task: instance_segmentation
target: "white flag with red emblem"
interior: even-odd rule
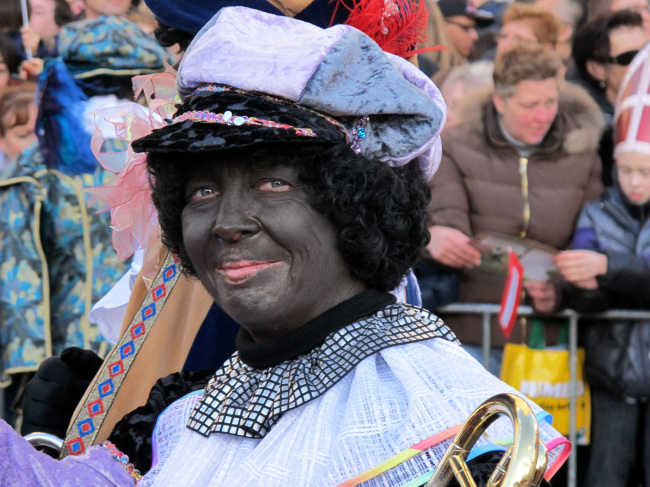
[[[503,293],[501,303],[498,319],[502,331],[506,339],[510,337],[516,318],[522,290],[523,284],[524,269],[516,254],[510,249],[508,253],[509,257],[508,271],[506,283]]]

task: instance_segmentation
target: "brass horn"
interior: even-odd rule
[[[490,425],[501,415],[507,415],[513,423],[514,435],[513,443],[505,454],[488,480],[487,487],[539,486],[545,473],[547,462],[547,449],[539,439],[539,431],[537,421],[530,406],[520,397],[510,394],[499,394],[487,400],[474,411],[464,424],[443,457],[434,474],[425,487],[442,487],[447,485],[453,475],[462,487],[476,487],[465,461],[473,445]]]

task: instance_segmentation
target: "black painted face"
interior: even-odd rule
[[[280,336],[299,327],[328,309],[362,291],[365,285],[351,276],[336,246],[336,231],[326,218],[315,211],[308,202],[308,195],[300,185],[297,171],[294,167],[280,166],[261,169],[236,162],[215,162],[207,160],[196,167],[186,186],[187,203],[182,214],[183,241],[198,277],[220,306],[259,342]]]

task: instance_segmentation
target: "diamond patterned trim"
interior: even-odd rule
[[[274,367],[263,369],[255,369],[241,362],[237,354],[233,355],[216,373],[206,388],[204,396],[196,405],[187,424],[188,428],[206,437],[213,433],[223,433],[242,437],[263,438],[284,413],[300,406],[322,395],[366,358],[386,348],[394,346],[436,338],[457,342],[456,337],[439,318],[426,310],[409,305],[393,304],[380,310],[372,316],[359,320],[328,336],[322,345],[294,360],[283,362]]]
[[[95,377],[90,391],[67,433],[63,448],[60,454],[60,459],[70,455],[79,455],[85,452],[86,448],[93,444],[120,387],[158,315],[157,311],[161,309],[172,290],[180,275],[178,259],[169,252],[163,265],[141,305],[140,310],[135,316]]]

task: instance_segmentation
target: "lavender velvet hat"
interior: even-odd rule
[[[132,143],[136,152],[195,151],[216,151],[268,142],[309,142],[340,143],[344,140],[365,157],[379,160],[393,166],[400,166],[416,159],[426,179],[431,177],[439,164],[441,152],[439,135],[445,120],[445,106],[441,95],[431,80],[408,61],[384,52],[367,35],[350,26],[339,25],[325,29],[291,18],[278,16],[243,7],[229,7],[221,10],[198,32],[180,64],[177,85],[184,102],[168,125]]]

